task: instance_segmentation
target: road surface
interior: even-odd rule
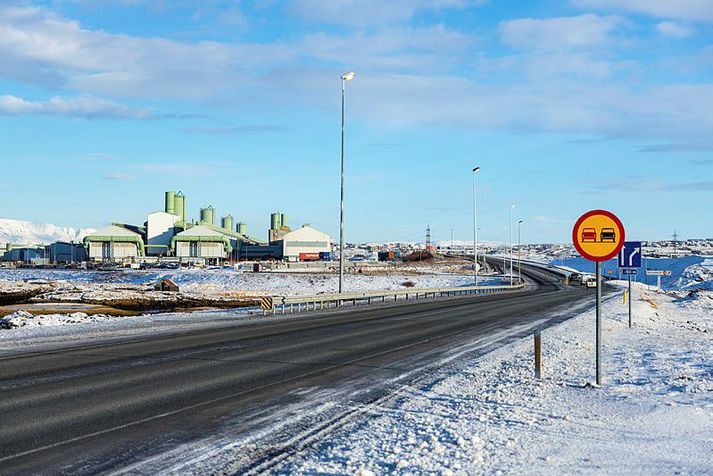
[[[328,388],[369,380],[377,390],[381,381],[425,367],[454,346],[470,342],[486,343],[529,332],[534,319],[542,320],[555,311],[593,298],[593,291],[556,285],[542,272],[526,268],[531,284],[526,290],[509,294],[464,297],[355,308],[349,311],[328,312],[183,334],[95,345],[0,358],[0,472],[4,474],[59,473],[78,474],[117,470],[210,433],[227,421],[238,418],[242,431],[255,430],[269,413],[300,399],[298,389],[315,387]],[[269,457],[256,450],[249,460]]]

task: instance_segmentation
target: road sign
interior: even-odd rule
[[[618,267],[623,268],[640,268],[642,265],[642,249],[641,242],[635,242],[625,242],[618,255]]]
[[[572,233],[573,244],[581,256],[591,261],[600,262],[606,261],[617,255],[624,244],[625,232],[623,224],[613,213],[605,210],[592,210],[581,216],[574,225]]]
[[[668,270],[655,270],[647,269],[646,271],[646,275],[649,276],[670,276],[672,271]]]
[[[273,301],[272,297],[262,297],[261,300],[261,308],[264,310],[271,310],[273,307]]]
[[[596,285],[595,340],[596,375],[596,384],[600,386],[602,382],[601,361],[602,337],[601,298],[602,280],[601,263],[610,259],[617,255],[625,242],[625,232],[623,224],[613,213],[605,210],[592,210],[581,216],[574,225],[572,233],[573,244],[581,256],[588,260],[596,262]]]
[[[637,269],[632,269],[623,268],[621,271],[623,275],[636,275],[637,273]]]

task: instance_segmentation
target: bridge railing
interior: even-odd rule
[[[309,296],[275,296],[263,298],[262,303],[263,313],[281,314],[305,311],[314,311],[340,307],[346,304],[356,305],[360,303],[371,304],[375,302],[428,299],[449,297],[465,295],[474,295],[489,294],[518,291],[525,287],[524,281],[517,284],[509,285],[469,286],[446,288],[413,288],[394,290],[384,290],[344,293],[324,294]]]

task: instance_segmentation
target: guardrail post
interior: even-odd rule
[[[537,329],[534,334],[534,354],[535,376],[536,379],[540,380],[542,375],[542,371],[541,346],[541,332]]]

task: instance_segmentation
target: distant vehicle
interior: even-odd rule
[[[597,280],[596,277],[597,276],[589,275],[584,278],[583,283],[584,284],[585,284],[587,288],[596,288],[597,284]]]
[[[572,273],[569,277],[569,284],[582,284],[582,275],[578,273]]]
[[[603,242],[612,242],[612,243],[616,241],[616,234],[614,229],[612,228],[604,228],[601,230],[600,237],[600,241]]]
[[[350,261],[354,262],[359,261],[365,261],[366,259],[366,257],[359,255],[355,255],[357,256],[350,257],[349,260]]]
[[[581,237],[581,241],[584,242],[595,242],[597,241],[596,230],[593,228],[585,228],[582,230]]]

